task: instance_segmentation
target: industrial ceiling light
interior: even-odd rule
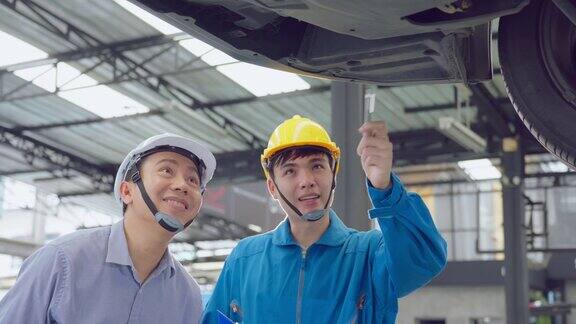
[[[460,145],[477,153],[485,152],[486,148],[486,141],[476,133],[466,126],[452,117],[439,117],[438,129],[440,132]]]
[[[492,163],[489,159],[479,159],[475,160],[458,161],[458,166],[473,180],[479,181],[480,180],[492,180],[501,178],[501,173]]]
[[[540,165],[543,171],[549,173],[562,173],[569,172],[570,170],[567,165],[559,161],[550,161],[548,162],[544,162],[540,163]]]

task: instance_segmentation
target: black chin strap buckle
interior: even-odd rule
[[[132,175],[131,178],[132,182],[137,183],[141,180],[141,176],[139,171],[135,171]]]
[[[158,222],[163,228],[171,232],[175,232],[179,229],[174,227],[173,227],[166,223],[164,220],[160,219]]]

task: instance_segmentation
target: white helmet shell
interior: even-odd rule
[[[133,164],[135,157],[154,148],[167,145],[179,148],[187,151],[193,154],[204,163],[206,169],[202,171],[202,176],[200,180],[200,185],[202,189],[206,188],[207,183],[212,179],[216,166],[216,161],[214,155],[205,147],[191,139],[177,135],[168,133],[153,136],[143,141],[135,148],[127,154],[120,166],[115,177],[114,190],[115,199],[122,205],[122,201],[120,193],[120,185],[125,178],[129,168]]]

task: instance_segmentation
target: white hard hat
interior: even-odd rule
[[[142,154],[157,148],[164,146],[182,149],[192,154],[198,158],[205,168],[204,170],[199,170],[201,175],[200,184],[201,189],[204,190],[208,182],[212,179],[216,166],[216,161],[214,155],[206,148],[200,144],[188,138],[173,134],[167,133],[153,136],[140,143],[139,145],[127,154],[120,166],[115,177],[114,190],[115,199],[121,204],[120,186],[126,177],[127,173]]]

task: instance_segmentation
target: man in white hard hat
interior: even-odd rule
[[[115,197],[122,206],[124,217],[122,221],[107,227],[79,231],[59,238],[50,242],[27,259],[22,266],[17,282],[0,303],[0,323],[198,323],[202,309],[202,301],[198,284],[173,257],[167,247],[175,234],[185,229],[198,214],[202,201],[202,195],[215,170],[216,162],[211,152],[193,140],[172,134],[162,134],[150,138],[141,143],[126,156],[117,173],[114,186]]]

